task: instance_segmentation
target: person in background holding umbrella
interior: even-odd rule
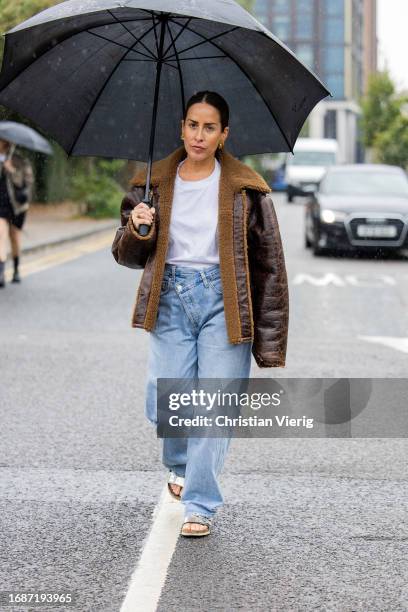
[[[12,279],[14,283],[20,282],[19,265],[21,246],[21,231],[25,222],[26,215],[32,195],[32,188],[34,179],[32,167],[29,161],[14,152],[15,145],[5,140],[0,139],[0,288],[5,287],[5,279],[4,272],[7,255],[7,239],[10,238],[14,269]]]
[[[117,263],[133,268],[145,267],[137,298],[133,326],[148,329],[150,336],[145,413],[151,424],[157,424],[157,378],[195,379],[197,372],[199,378],[249,378],[253,341],[255,332],[254,354],[260,367],[284,367],[288,328],[288,286],[281,239],[272,201],[264,195],[271,190],[259,174],[223,150],[229,131],[229,108],[224,98],[215,92],[201,91],[192,96],[187,103],[182,124],[184,147],[153,165],[153,178],[161,172],[160,194],[153,191],[153,208],[141,201],[143,194],[143,171],[131,180],[134,189],[123,198],[121,209],[122,226],[118,229],[111,249]],[[163,437],[163,463],[170,471],[168,486],[170,494],[184,504],[185,515],[181,536],[204,536],[210,533],[211,520],[223,500],[217,480],[223,464],[231,438],[173,438]],[[149,306],[153,303],[155,268],[165,261],[156,322],[152,327],[147,323]],[[230,342],[231,313],[242,326],[234,342]],[[238,270],[239,294],[235,282],[225,271],[231,264]],[[235,227],[233,243],[225,229],[231,223]],[[137,232],[142,224],[150,226],[147,236]],[[234,261],[226,263],[225,256],[228,251]],[[233,311],[237,298],[239,313]],[[220,266],[224,271],[221,283]],[[249,295],[252,286],[252,304]]]

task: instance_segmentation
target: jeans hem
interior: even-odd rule
[[[192,505],[188,504],[184,504],[184,513],[185,517],[191,514],[201,514],[199,515],[205,516],[209,518],[214,518],[216,512],[212,513],[208,513],[208,511],[205,511],[199,506]]]

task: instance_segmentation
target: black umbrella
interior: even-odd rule
[[[47,140],[40,135],[40,134],[30,127],[23,124],[12,121],[0,121],[0,139],[2,139],[35,151],[41,152],[45,154],[52,155],[53,151]]]
[[[167,155],[180,144],[180,123],[187,99],[196,91],[205,89],[214,90],[224,96],[231,106],[229,149],[233,155],[291,151],[304,122],[315,105],[330,93],[321,82],[287,47],[233,0],[116,0],[69,0],[39,13],[6,33],[3,67],[0,76],[0,103],[29,118],[57,141],[69,155],[110,157],[148,161],[144,203],[148,203],[152,161]],[[141,226],[141,234],[148,226]]]

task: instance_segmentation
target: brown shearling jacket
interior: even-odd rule
[[[227,331],[230,343],[252,342],[252,352],[258,367],[285,367],[289,312],[289,295],[284,255],[277,218],[272,200],[268,194],[271,190],[262,177],[251,168],[227,152],[224,148],[220,156],[221,172],[219,189],[218,236],[221,282],[223,287],[224,308]],[[178,163],[187,156],[182,145],[168,156],[152,164],[151,181],[151,193],[155,210],[154,220],[146,236],[141,236],[134,227],[131,216],[132,209],[143,200],[146,182],[146,169],[140,171],[132,181],[130,190],[123,199],[121,206],[121,224],[116,233],[112,246],[113,256],[119,264],[136,269],[144,268],[138,290],[132,318],[132,326],[152,331],[156,322],[169,237],[169,229],[174,185]]]

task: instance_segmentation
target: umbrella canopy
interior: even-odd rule
[[[86,155],[141,160],[163,158],[180,145],[181,120],[186,101],[195,91],[207,89],[220,93],[230,105],[230,129],[227,145],[233,155],[291,151],[304,122],[315,105],[330,93],[321,82],[287,47],[233,0],[116,0],[70,0],[43,11],[6,33],[3,67],[0,76],[0,103],[31,119],[60,144],[69,155]]]
[[[0,139],[2,139],[29,149],[50,155],[54,154],[52,148],[49,144],[46,139],[33,129],[23,124],[11,121],[0,121]]]

